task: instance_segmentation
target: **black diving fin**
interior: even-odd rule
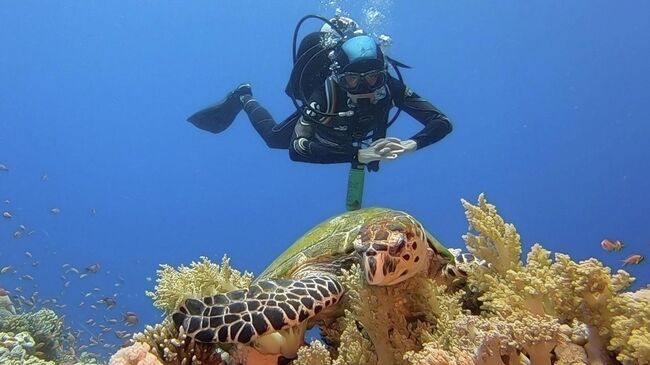
[[[246,94],[251,95],[250,85],[246,84],[242,84],[233,91],[228,94],[224,99],[217,103],[207,107],[195,113],[186,120],[199,128],[216,134],[221,132],[228,128],[242,109],[242,104],[239,97]]]

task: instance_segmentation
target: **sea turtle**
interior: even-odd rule
[[[355,263],[359,263],[368,284],[382,286],[395,285],[408,279],[420,272],[426,271],[435,278],[443,279],[463,274],[453,266],[454,256],[430,234],[422,226],[417,220],[407,213],[385,208],[367,208],[342,214],[325,221],[305,234],[270,264],[247,289],[233,291],[199,299],[188,298],[172,316],[174,324],[190,337],[199,342],[250,344],[264,352],[281,352],[285,356],[292,356],[303,343],[304,332],[308,325],[342,314],[336,307],[347,290],[340,281],[341,269],[348,269]]]

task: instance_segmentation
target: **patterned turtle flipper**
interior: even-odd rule
[[[322,310],[339,302],[343,293],[343,287],[335,277],[324,276],[310,276],[293,280],[282,279],[261,281],[244,290],[238,290],[201,299],[187,299],[179,309],[172,316],[175,326],[183,329],[188,336],[199,342],[212,343],[236,343],[247,344],[261,336],[276,331],[296,326],[318,314]]]

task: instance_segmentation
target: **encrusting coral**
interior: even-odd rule
[[[342,279],[348,290],[342,303],[341,315],[327,323],[319,323],[322,337],[299,349],[293,365],[440,365],[597,364],[650,364],[650,288],[631,293],[625,291],[634,279],[622,269],[614,273],[595,259],[575,262],[562,253],[553,255],[536,243],[523,260],[520,237],[515,227],[502,219],[493,205],[480,194],[477,206],[462,200],[471,229],[464,237],[468,250],[477,260],[456,262],[457,268],[468,275],[465,280],[446,287],[425,274],[420,274],[402,283],[387,287],[368,286],[357,264],[343,274]],[[202,257],[200,262],[176,270],[168,266],[161,267],[155,293],[149,293],[157,307],[169,315],[185,298],[209,296],[250,285],[253,275],[232,269],[227,258],[217,265]],[[167,317],[163,323],[134,336],[135,346],[144,346],[164,365],[266,364],[275,362],[248,362],[240,354],[255,350],[245,345],[203,344],[193,343],[171,325]]]

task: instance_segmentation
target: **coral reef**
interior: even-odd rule
[[[12,315],[0,315],[0,331],[17,333],[26,332],[35,342],[35,355],[46,360],[59,361],[64,359],[64,355],[61,351],[63,346],[62,345],[63,321],[51,309],[42,309],[36,312]]]
[[[167,320],[162,323],[155,326],[147,326],[143,332],[134,335],[135,344],[146,344],[149,352],[156,355],[157,358],[162,360],[164,364],[169,365],[194,364],[220,364],[225,363],[222,359],[222,355],[225,356],[225,352],[220,348],[215,345],[192,342],[186,336],[175,329]]]
[[[34,355],[36,343],[30,334],[26,332],[21,332],[16,334],[9,332],[0,332],[0,364],[13,365],[55,365],[56,362],[44,360]]]
[[[254,276],[247,272],[243,273],[230,267],[229,257],[224,256],[221,265],[214,264],[207,257],[201,257],[199,262],[192,262],[189,267],[183,266],[176,269],[168,265],[161,265],[161,269],[157,271],[158,277],[155,292],[145,292],[148,296],[152,298],[155,306],[166,313],[170,313],[176,309],[185,298],[192,297],[199,298],[250,286]]]
[[[634,279],[622,269],[614,273],[595,259],[576,262],[563,253],[553,255],[538,244],[533,245],[523,262],[521,239],[515,227],[502,219],[493,205],[480,195],[476,206],[462,199],[471,230],[463,236],[468,250],[477,260],[456,263],[456,268],[467,275],[461,285],[445,286],[425,274],[420,274],[402,283],[387,287],[368,286],[358,265],[354,265],[341,276],[347,290],[340,315],[326,322],[309,324],[320,325],[322,338],[300,348],[292,365],[413,365],[448,364],[452,365],[579,364],[650,364],[650,289],[625,292]],[[277,364],[282,358],[260,357],[252,346],[194,343],[174,328],[167,317],[162,323],[134,336],[134,351],[155,355],[162,365]],[[161,266],[155,293],[149,293],[157,307],[169,315],[186,297],[198,298],[249,286],[253,276],[231,268],[225,256],[221,265],[212,264],[207,258],[177,270],[168,266]]]
[[[167,265],[161,265],[161,269],[157,271],[158,276],[155,292],[147,292],[148,296],[152,298],[156,307],[169,314],[178,307],[183,300],[190,297],[199,298],[246,287],[250,285],[253,279],[252,274],[233,269],[228,258],[224,256],[220,265],[214,263],[205,257],[201,257],[199,262],[192,262],[189,267],[183,265],[177,269]],[[140,344],[146,344],[150,353],[154,355],[166,365],[219,364],[225,364],[226,359],[231,358],[226,351],[230,351],[232,355],[236,355],[236,351],[230,346],[223,345],[223,349],[215,344],[206,344],[193,342],[182,333],[172,326],[168,316],[161,324],[153,326],[147,326],[144,331],[134,336],[135,345]]]
[[[63,334],[63,319],[50,309],[41,309],[35,312],[16,314],[16,311],[0,309],[0,364],[41,365],[53,365],[57,364],[74,365],[96,365],[100,363],[90,354],[84,353],[77,359],[74,353],[74,349]],[[14,308],[7,296],[4,296],[4,308]]]

